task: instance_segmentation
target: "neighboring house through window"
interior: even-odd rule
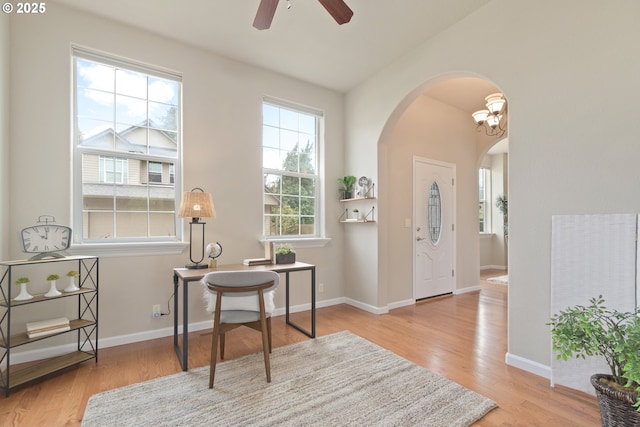
[[[319,134],[323,114],[311,109],[265,98],[263,104],[263,187],[264,191],[263,204],[263,232],[266,238],[285,238],[316,237],[320,235],[319,224],[320,224],[318,195],[319,191],[318,155]]]
[[[119,242],[138,241],[176,241],[179,237],[175,212],[180,189],[175,185],[176,168],[180,168],[181,115],[181,76],[136,63],[95,53],[81,48],[73,48],[74,70],[74,196],[73,222],[75,243],[105,241]]]

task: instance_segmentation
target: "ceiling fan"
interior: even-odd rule
[[[259,30],[262,30],[270,28],[279,0],[261,0],[253,24],[253,26]],[[327,11],[336,21],[340,25],[348,23],[353,15],[353,12],[343,0],[318,0]]]

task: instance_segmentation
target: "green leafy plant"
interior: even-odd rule
[[[52,275],[47,276],[46,280],[49,281],[54,281],[59,279],[60,278],[59,275],[55,274],[50,274]]]
[[[566,360],[572,357],[584,359],[588,356],[599,355],[603,356],[610,369],[612,378],[618,388],[631,392],[640,392],[640,307],[630,312],[623,312],[606,308],[604,299],[601,294],[598,298],[591,298],[587,306],[578,305],[564,309],[550,319],[552,346],[558,360]],[[636,403],[636,407],[640,410],[640,403]]]
[[[348,175],[337,179],[338,183],[342,185],[340,189],[340,191],[344,193],[346,198],[350,197],[350,193],[351,193],[356,182],[356,178],[357,177]]]
[[[296,253],[295,252],[289,244],[281,244],[276,247],[275,252],[276,254],[283,255],[292,253]]]
[[[79,272],[74,270],[70,270],[72,271],[67,272],[66,276],[71,277],[77,277],[79,276]]]
[[[499,209],[503,216],[503,231],[505,236],[509,235],[508,234],[508,201],[503,194],[496,197],[496,207]]]
[[[27,277],[18,277],[15,282],[16,284],[29,283],[30,281],[31,280]]]

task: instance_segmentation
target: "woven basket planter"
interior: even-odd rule
[[[613,389],[601,383],[598,379],[603,378],[611,379],[610,375],[599,374],[591,375],[591,383],[595,389],[599,405],[602,424],[603,427],[640,427],[640,414],[633,405],[637,399],[637,393],[628,393]]]

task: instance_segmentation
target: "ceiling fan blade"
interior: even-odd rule
[[[318,0],[322,5],[328,12],[336,21],[340,25],[347,23],[350,21],[353,15],[353,11],[349,7],[343,0]]]
[[[261,0],[259,5],[255,19],[254,18],[253,26],[259,30],[262,30],[270,28],[279,0]]]

